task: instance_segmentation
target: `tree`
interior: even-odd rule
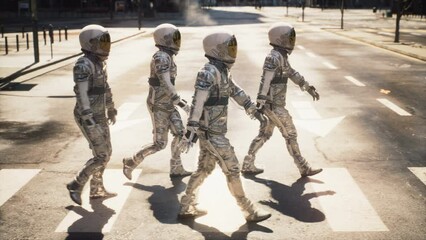
[[[413,3],[413,0],[395,0],[396,2],[396,25],[394,42],[397,43],[399,43],[400,31],[399,33],[400,27],[400,20],[403,14],[410,8]]]

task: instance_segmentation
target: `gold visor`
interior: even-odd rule
[[[181,35],[179,31],[180,30],[176,30],[173,34],[173,43],[179,48],[180,48],[181,42]]]
[[[102,35],[99,38],[99,46],[102,51],[109,53],[110,51],[111,45],[111,41],[109,33],[106,33]]]
[[[232,37],[228,42],[228,52],[229,56],[233,57],[231,58],[236,58],[237,54],[237,41],[235,37],[236,36],[232,36]]]

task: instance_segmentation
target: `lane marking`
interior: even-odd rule
[[[333,231],[340,232],[361,232],[384,231],[389,231],[367,199],[350,174],[345,168],[325,168],[323,172],[313,177],[317,181],[308,183],[317,193],[333,191],[335,194],[320,195],[322,196],[317,198],[323,210],[329,225]]]
[[[318,111],[314,108],[312,102],[308,101],[292,101],[291,103],[294,109],[297,113],[300,119],[293,119],[295,125],[304,129],[319,136],[324,137],[334,129],[346,116],[342,116],[333,118],[329,118],[323,119],[320,115]]]
[[[409,167],[408,169],[426,185],[426,167]]]
[[[316,58],[317,57],[314,53],[310,52],[306,52],[307,55],[312,58]]]
[[[33,177],[39,173],[41,169],[0,169],[0,207],[11,197],[30,181]]]
[[[401,116],[412,116],[412,115],[395,104],[388,100],[383,98],[378,98],[377,101],[378,101],[387,107],[395,112]]]
[[[417,33],[413,32],[410,34],[417,36],[422,36],[422,34],[421,33]]]
[[[127,102],[123,104],[118,108],[117,120],[125,120],[129,119],[129,118],[136,110],[141,104],[139,103],[129,102]]]
[[[311,102],[307,101],[293,101],[291,102],[294,108],[302,120],[303,119],[321,119],[321,117],[320,115],[313,106]]]
[[[115,197],[103,200],[93,200],[90,204],[89,197],[89,189],[90,181],[86,184],[85,189],[82,194],[83,203],[81,207],[74,205],[72,210],[69,212],[56,229],[55,232],[101,232],[103,233],[110,232],[112,227],[123,207],[133,187],[128,185],[130,183],[134,183],[138,178],[142,171],[141,169],[135,169],[132,174],[134,180],[130,181],[124,176],[121,169],[106,169],[104,173],[104,184],[109,191],[119,194]]]
[[[356,86],[365,87],[366,85],[361,82],[353,77],[351,76],[344,76],[345,78],[346,79],[356,85]]]
[[[302,50],[306,50],[305,49],[303,46],[299,45],[297,47]]]
[[[323,62],[324,65],[331,69],[335,69],[333,70],[338,69],[337,67],[332,64],[328,62]]]

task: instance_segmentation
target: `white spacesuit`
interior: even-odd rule
[[[229,189],[231,193],[244,213],[247,221],[261,221],[270,217],[270,214],[256,207],[246,196],[241,182],[239,164],[233,148],[225,135],[227,131],[228,104],[229,98],[234,99],[239,105],[244,107],[246,111],[252,118],[256,117],[260,120],[264,120],[263,116],[257,110],[255,105],[241,88],[234,82],[230,73],[230,69],[235,60],[237,52],[237,42],[235,36],[228,32],[224,31],[220,31],[206,36],[203,41],[205,56],[210,60],[198,73],[195,85],[195,89],[186,133],[180,145],[181,151],[188,151],[190,147],[198,138],[199,140],[200,152],[197,170],[191,176],[186,189],[185,194],[181,199],[181,208],[178,216],[181,218],[202,216],[207,212],[196,208],[196,192],[205,179],[214,169],[217,162],[226,176]]]
[[[312,96],[314,101],[319,99],[319,95],[314,87],[310,85],[298,72],[291,67],[288,60],[288,56],[294,48],[296,38],[296,34],[294,29],[291,25],[284,23],[273,24],[268,33],[270,44],[274,47],[267,56],[264,63],[263,69],[263,73],[257,97],[257,106],[269,119],[268,123],[260,128],[258,136],[252,142],[249,148],[248,155],[246,155],[241,170],[243,174],[258,174],[264,171],[254,166],[255,154],[272,135],[274,128],[278,127],[282,135],[285,139],[287,148],[299,170],[302,177],[314,175],[322,171],[322,169],[313,169],[310,165],[301,155],[297,141],[297,132],[293,123],[292,118],[285,107],[286,103],[286,99],[287,83],[288,79],[298,85],[302,91],[306,91]]]
[[[98,25],[88,25],[82,29],[79,35],[80,44],[84,55],[78,59],[73,69],[74,81],[75,82],[74,91],[76,95],[76,102],[74,113],[76,122],[89,143],[93,156],[76,175],[73,181],[66,185],[72,200],[81,206],[81,193],[84,186],[91,176],[90,187],[90,198],[103,198],[116,196],[116,193],[110,193],[104,189],[102,176],[111,155],[112,151],[108,122],[114,124],[117,111],[114,107],[111,90],[108,84],[107,79],[106,60],[109,54],[111,45],[110,35],[106,29]]]
[[[132,171],[148,156],[164,149],[167,145],[169,130],[173,135],[173,139],[171,145],[170,177],[181,177],[190,175],[192,173],[185,170],[182,165],[178,144],[184,133],[184,128],[181,117],[176,107],[180,107],[189,114],[189,107],[184,100],[180,98],[175,89],[175,81],[177,73],[177,68],[173,58],[179,51],[181,40],[181,36],[179,31],[174,25],[168,24],[162,24],[157,26],[153,34],[155,43],[159,49],[153,56],[151,62],[151,69],[149,81],[149,94],[147,100],[147,105],[151,116],[153,127],[153,143],[146,145],[132,157],[123,158],[123,173],[128,179],[132,179]]]

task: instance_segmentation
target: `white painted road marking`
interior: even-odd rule
[[[308,101],[293,101],[291,102],[294,108],[302,120],[303,119],[321,119],[321,117],[320,115],[312,105],[312,103]]]
[[[117,120],[125,120],[129,119],[130,115],[133,114],[136,110],[141,104],[139,103],[129,102],[127,102],[123,104],[118,108]]]
[[[335,69],[339,69],[337,67],[332,64],[328,62],[323,62],[323,64],[329,68],[334,70]]]
[[[312,58],[316,58],[317,57],[314,53],[310,52],[306,52],[307,55]]]
[[[378,98],[377,101],[378,101],[398,114],[402,116],[410,116],[412,115],[395,104],[388,100],[383,98]]]
[[[351,82],[357,86],[358,86],[362,87],[367,86],[361,82],[353,77],[351,76],[345,76],[345,80],[346,79]]]
[[[195,222],[212,227],[222,232],[226,233],[238,231],[239,228],[246,223],[242,212],[236,203],[235,198],[231,194],[228,188],[225,176],[219,167],[216,167],[214,171],[206,179],[200,188],[198,198],[199,208],[207,210],[208,214],[204,216],[195,219]],[[243,185],[245,180],[242,177]]]
[[[426,185],[426,167],[409,167],[408,169],[415,175]]]
[[[40,172],[40,169],[0,169],[0,206],[1,206],[11,197],[17,192],[26,184],[36,175]]]
[[[311,102],[307,101],[293,101],[292,104],[294,108],[298,115],[302,119],[294,119],[294,123],[295,125],[304,129],[319,136],[324,137],[335,127],[343,120],[345,116],[340,117],[323,119],[313,106]]]
[[[93,201],[91,206],[89,199],[89,181],[82,195],[83,204],[81,207],[75,206],[67,215],[58,226],[54,232],[110,232],[112,227],[123,207],[133,187],[125,184],[128,183],[134,183],[143,170],[137,169],[133,170],[133,181],[128,181],[123,174],[121,169],[106,169],[104,173],[104,184],[109,191],[118,193],[117,197],[110,198],[103,201]]]
[[[323,172],[312,178],[324,182],[322,183],[318,183],[312,182],[308,184],[317,192],[332,191],[336,193],[332,195],[325,195],[317,198],[323,210],[329,225],[333,231],[348,232],[388,231],[388,229],[362,192],[346,168],[325,168]]]
[[[302,46],[300,45],[299,45],[297,47],[302,50],[306,49]]]

